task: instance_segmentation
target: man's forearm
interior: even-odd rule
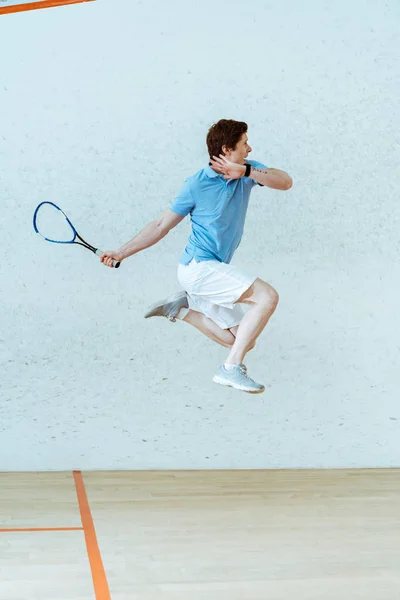
[[[262,185],[275,189],[284,190],[289,190],[292,186],[292,179],[286,172],[276,169],[261,169],[252,167],[249,177],[253,179]]]
[[[164,237],[168,233],[159,226],[157,220],[149,223],[131,240],[118,249],[118,254],[120,254],[123,259],[133,255],[144,249],[148,248],[154,245]]]

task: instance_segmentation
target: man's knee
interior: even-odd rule
[[[279,295],[277,291],[273,288],[270,285],[270,289],[268,294],[267,295],[267,301],[272,311],[275,311],[279,301]]]
[[[260,285],[255,298],[255,303],[264,306],[270,312],[274,312],[276,308],[279,301],[279,297],[278,293],[272,286],[267,283],[262,281],[262,285]]]
[[[244,303],[264,305],[273,312],[278,304],[279,298],[278,292],[268,283],[258,278],[246,292],[242,296],[239,300]]]

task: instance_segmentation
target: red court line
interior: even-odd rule
[[[87,2],[95,0],[42,0],[34,2],[29,2],[21,4],[11,5],[0,8],[0,14],[6,14],[48,8],[61,6],[66,5]]]
[[[70,531],[82,531],[84,527],[65,527],[63,528],[0,528],[0,532],[39,532]]]
[[[73,471],[73,473],[78,500],[88,555],[92,576],[96,600],[111,600],[108,584],[97,540],[97,538],[82,475],[81,471]]]

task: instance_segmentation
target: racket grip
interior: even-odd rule
[[[121,264],[120,261],[115,262],[114,260],[113,267],[115,268],[119,268],[120,264]],[[96,251],[96,255],[101,256],[102,256],[104,252],[98,249]]]

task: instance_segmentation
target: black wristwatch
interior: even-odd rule
[[[249,177],[249,176],[251,172],[251,168],[252,168],[250,164],[246,163],[245,162],[246,167],[246,171],[245,172],[244,177]]]

